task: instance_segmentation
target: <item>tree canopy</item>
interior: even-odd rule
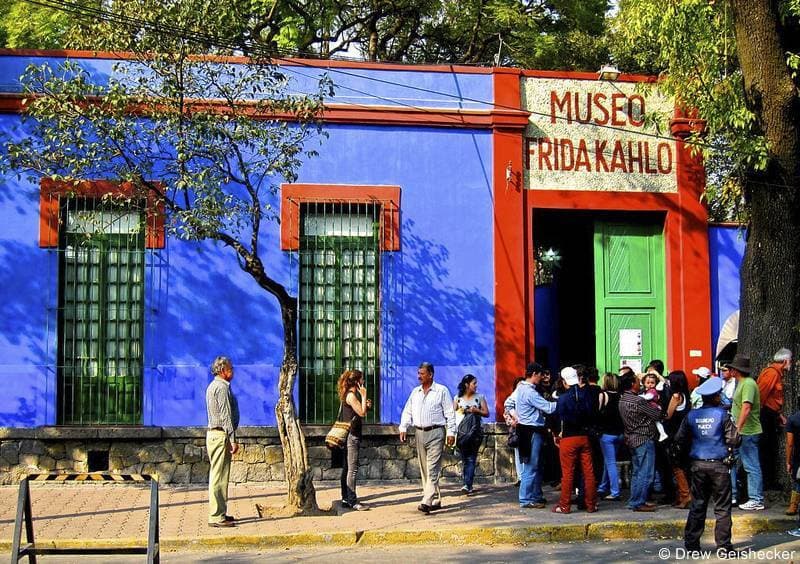
[[[206,51],[235,51],[250,55],[259,54],[312,56],[325,58],[337,56],[364,58],[376,61],[422,63],[496,64],[544,69],[596,70],[609,57],[605,37],[607,0],[278,0],[229,0],[225,2],[206,0],[115,0],[110,6],[97,0],[42,0],[35,4],[20,0],[0,0],[0,28],[8,31],[0,36],[0,46],[42,48],[62,47],[121,50],[125,48],[127,30],[155,24],[204,36]],[[105,12],[128,22],[114,33],[95,34],[91,31]],[[199,16],[195,27],[180,19],[190,5]]]
[[[0,0],[0,47],[19,48],[53,49],[62,48],[68,43],[70,34],[77,24],[76,19],[66,12],[56,8],[47,7],[20,0]]]

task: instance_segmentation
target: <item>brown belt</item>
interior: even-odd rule
[[[214,428],[209,428],[209,431],[220,431],[225,432],[225,429],[220,427],[212,427]]]

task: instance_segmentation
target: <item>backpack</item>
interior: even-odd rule
[[[457,432],[457,446],[460,451],[467,452],[477,451],[483,439],[483,432],[481,422],[481,416],[476,413],[470,413],[465,415],[458,427]]]

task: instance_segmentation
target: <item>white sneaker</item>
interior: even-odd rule
[[[755,511],[764,510],[765,508],[764,504],[753,500],[750,500],[738,506],[742,510],[751,511]]]
[[[800,528],[796,528],[798,529],[795,529],[787,531],[788,534],[795,537],[800,537]]]

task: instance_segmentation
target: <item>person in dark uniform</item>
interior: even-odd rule
[[[700,551],[700,539],[703,533],[709,501],[713,501],[716,521],[714,534],[717,550],[732,551],[731,536],[732,521],[731,517],[732,495],[728,462],[730,452],[741,440],[737,430],[727,410],[720,406],[721,400],[722,380],[718,377],[712,377],[696,389],[703,399],[702,407],[689,412],[680,426],[675,441],[677,445],[688,445],[691,468],[691,487],[692,501],[685,528],[684,541],[686,549],[692,551]]]

